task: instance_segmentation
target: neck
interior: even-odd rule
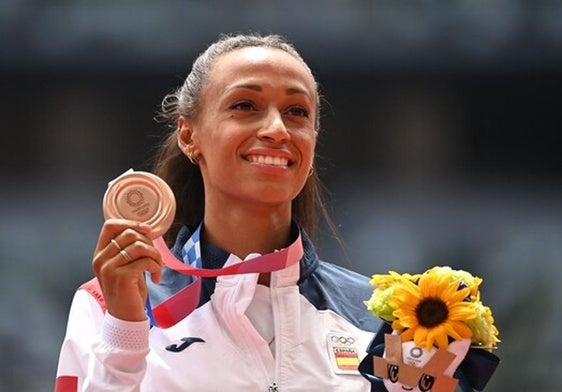
[[[261,205],[238,207],[231,204],[226,207],[223,205],[219,208],[214,208],[207,204],[206,206],[203,230],[204,239],[244,260],[251,253],[266,254],[288,246],[290,241],[291,217],[291,208],[290,203],[288,205],[268,206]]]

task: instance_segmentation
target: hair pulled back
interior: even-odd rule
[[[181,225],[193,226],[202,221],[204,214],[204,185],[199,167],[191,163],[178,146],[176,129],[180,117],[193,118],[197,115],[202,91],[208,79],[210,71],[217,58],[227,53],[248,47],[264,47],[282,50],[299,60],[310,71],[307,65],[292,45],[281,35],[273,35],[242,34],[233,36],[221,35],[218,40],[207,48],[194,62],[191,70],[184,82],[178,89],[164,97],[158,118],[167,124],[170,129],[159,148],[154,166],[153,172],[167,182],[171,188],[177,201],[176,215],[172,226],[164,238],[170,245],[174,240]],[[321,196],[319,179],[315,171],[308,179],[299,195],[292,202],[292,218],[312,236],[316,235],[319,211],[329,220]],[[318,97],[315,128],[319,130],[319,114],[320,106]]]

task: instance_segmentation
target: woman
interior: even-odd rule
[[[204,280],[198,309],[168,328],[160,328],[147,318],[147,296],[164,300],[191,282],[190,278],[162,266],[162,258],[151,239],[149,226],[132,221],[108,219],[102,227],[92,264],[106,305],[87,290],[78,290],[73,301],[59,363],[56,391],[64,391],[369,391],[369,384],[356,369],[378,324],[362,302],[371,296],[368,278],[319,260],[307,233],[314,233],[317,208],[322,211],[318,182],[313,165],[319,118],[319,96],[315,78],[295,49],[280,36],[241,35],[221,38],[198,57],[183,86],[163,100],[163,114],[174,129],[163,144],[154,172],[172,187],[178,204],[174,225],[165,236],[174,253],[188,263],[186,245],[198,237],[203,268],[218,268],[299,244],[305,251],[298,262],[278,271],[231,275]]]

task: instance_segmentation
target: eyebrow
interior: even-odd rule
[[[264,90],[263,89],[260,85],[250,84],[239,84],[231,87],[227,89],[227,92],[238,89],[247,89],[260,92]],[[305,90],[300,88],[294,87],[290,87],[285,90],[285,91],[287,95],[291,95],[300,94],[306,96],[307,98],[311,98],[310,97],[309,93]]]

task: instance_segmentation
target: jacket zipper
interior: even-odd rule
[[[224,315],[227,320],[228,324],[243,327],[248,333],[243,336],[250,336],[250,331],[251,325],[247,325],[245,322],[241,322],[235,312],[230,309],[235,309],[234,308],[233,303],[231,303],[236,295],[229,295],[227,302],[227,309],[229,309]],[[279,388],[276,382],[271,381],[263,363],[263,361],[259,360],[265,378],[270,380],[270,383],[268,387],[268,392],[278,392]],[[256,342],[245,339],[241,339],[240,342],[243,342],[246,350],[251,351],[256,351]],[[236,290],[238,290],[240,282],[238,282],[236,286]],[[249,321],[248,319],[248,324],[252,324]],[[255,329],[252,331],[255,332]]]

